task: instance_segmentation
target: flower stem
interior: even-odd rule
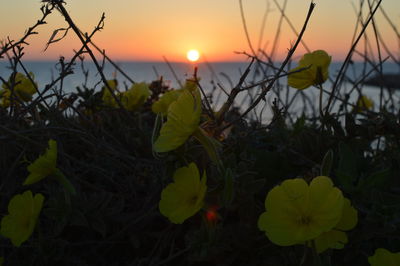
[[[322,104],[323,93],[323,89],[321,84],[318,84],[318,87],[320,91],[319,100],[319,110],[321,118],[324,116]]]
[[[311,247],[312,251],[313,261],[314,266],[321,266],[323,265],[320,257],[316,249],[315,240],[311,240],[310,243],[311,241]]]
[[[308,242],[304,243],[304,246],[303,255],[300,262],[299,266],[303,266],[306,260],[308,251],[308,247],[307,243]]]

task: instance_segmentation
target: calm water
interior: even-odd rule
[[[228,63],[212,63],[208,64],[202,63],[198,64],[198,75],[201,79],[200,83],[206,92],[213,92],[214,106],[218,107],[225,101],[226,95],[220,87],[229,93],[232,87],[237,84],[248,63]],[[190,64],[180,63],[172,63],[170,68],[165,62],[119,62],[118,66],[136,82],[148,82],[158,79],[161,75],[166,83],[175,88],[179,87],[179,83],[193,76],[194,66]],[[286,76],[278,81],[273,91],[268,94],[267,101],[260,104],[257,109],[257,113],[263,115],[262,119],[265,120],[271,118],[270,104],[279,94],[283,104],[287,104],[298,91],[294,89],[287,90],[286,86]],[[25,62],[25,66],[28,70],[33,72],[39,87],[43,89],[45,85],[50,83],[53,78],[58,76],[59,71],[56,62]],[[63,87],[65,93],[70,93],[76,91],[76,87],[81,86],[86,80],[79,63],[74,68],[74,74],[65,78]],[[96,74],[95,66],[91,63],[86,62],[83,67],[89,71],[87,86],[91,88],[95,88],[99,90],[102,86],[100,76]],[[117,73],[112,65],[106,64],[104,68],[104,73],[107,79],[117,78],[122,86],[130,86],[130,82],[119,73]],[[319,91],[315,88],[310,88],[304,91],[304,95],[309,99],[306,109],[310,111],[318,106]],[[256,97],[258,92],[254,91],[250,93],[245,92],[239,95],[235,103],[238,106],[243,109],[247,107],[252,98]],[[358,80],[363,70],[362,63],[354,63],[347,72],[347,76],[352,80]],[[300,113],[304,106],[303,101],[304,97],[298,93],[289,111],[292,113]],[[370,97],[377,103],[379,100],[379,89],[367,86],[362,86],[362,93]],[[12,71],[7,68],[8,64],[4,61],[0,61],[0,76],[6,81]],[[392,63],[385,63],[383,66],[383,73],[399,73],[399,67]],[[332,63],[330,69],[330,75],[334,77],[342,63]],[[258,81],[264,79],[253,71],[248,77],[247,82]],[[344,83],[341,91],[350,92],[351,88],[350,83]],[[355,102],[359,94],[355,92],[350,95],[350,101]],[[329,90],[331,84],[329,81],[324,84],[324,88]],[[395,91],[395,98],[399,99],[400,94]],[[179,81],[173,75],[172,68],[179,80]]]

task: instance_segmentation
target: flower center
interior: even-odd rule
[[[195,205],[196,204],[198,199],[198,195],[193,195],[188,201],[189,205]]]
[[[301,225],[308,225],[310,224],[312,220],[311,217],[307,216],[302,216],[298,219],[298,223]]]

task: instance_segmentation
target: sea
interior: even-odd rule
[[[212,107],[216,110],[225,102],[229,93],[237,84],[250,62],[209,62],[195,63],[157,62],[133,62],[113,62],[130,78],[127,78],[117,70],[115,66],[107,62],[101,64],[106,79],[117,79],[121,92],[131,86],[131,79],[135,82],[150,82],[162,78],[163,82],[172,88],[179,88],[186,80],[194,77],[195,71],[202,89],[209,100]],[[320,91],[313,87],[300,91],[287,86],[287,76],[278,79],[267,96],[249,115],[256,119],[268,122],[272,116],[271,105],[275,101],[279,107],[287,107],[286,111],[295,117],[308,112],[316,112],[319,107],[319,99]],[[399,104],[400,91],[391,91],[383,90],[382,95],[380,88],[360,84],[353,86],[354,82],[360,81],[364,75],[369,73],[369,77],[374,76],[377,72],[372,71],[372,66],[359,62],[354,62],[347,68],[345,81],[340,87],[341,96],[348,95],[350,103],[355,103],[361,93],[374,101],[376,109],[381,104]],[[101,78],[92,62],[77,62],[73,67],[73,74],[67,76],[63,81],[62,89],[64,94],[68,95],[77,91],[77,87],[81,88],[85,87],[101,90],[102,86]],[[60,72],[61,66],[59,62],[45,61],[26,61],[22,63],[26,70],[33,73],[40,90],[42,90],[56,78]],[[257,64],[253,64],[250,72],[242,86],[248,86],[273,76],[274,72],[273,68],[267,68],[263,65],[263,72]],[[260,87],[255,87],[248,90],[241,92],[235,100],[234,105],[241,111],[245,111],[260,92]],[[333,62],[329,68],[330,78],[323,86],[324,90],[330,91],[333,81],[343,62]],[[12,72],[9,62],[2,60],[0,64],[0,79],[6,82]],[[400,73],[400,66],[391,62],[385,62],[382,66],[382,73]],[[323,93],[323,106],[327,104],[328,94]],[[340,107],[340,101],[337,101],[332,111]],[[54,89],[59,89],[61,84],[57,83]],[[17,71],[24,72],[19,64]],[[388,101],[389,97],[396,101]],[[273,64],[279,68],[279,63]]]

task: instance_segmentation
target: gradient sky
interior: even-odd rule
[[[94,37],[94,42],[105,50],[112,58],[119,60],[162,61],[162,56],[166,56],[171,61],[185,61],[185,52],[193,48],[198,49],[210,61],[241,61],[247,59],[242,55],[236,55],[234,51],[249,51],[242,24],[238,0],[99,0],[67,0],[67,9],[78,26],[85,32],[90,32],[98,22],[103,11],[106,15],[105,28]],[[304,39],[311,50],[323,49],[332,54],[334,60],[342,60],[350,46],[356,22],[355,11],[351,3],[358,3],[358,0],[315,0],[316,7]],[[28,40],[30,45],[26,50],[25,59],[55,60],[62,55],[68,58],[72,54],[72,50],[81,48],[72,30],[66,39],[49,47],[48,51],[42,52],[54,29],[66,27],[66,23],[58,12],[54,12],[47,20],[48,24],[40,27],[39,33]],[[9,37],[16,40],[21,37],[25,30],[41,16],[39,0],[1,0],[2,6],[0,13],[0,41]],[[267,6],[268,0],[243,0],[244,8],[249,31],[254,47],[258,45],[261,24]],[[302,26],[310,3],[310,0],[288,0],[286,14],[299,32]],[[269,0],[270,10],[263,35],[262,46],[266,45],[268,52],[272,44],[279,18],[279,13],[273,0]],[[382,16],[378,14],[376,18],[378,28],[392,51],[399,57],[399,41]],[[285,22],[279,44],[279,53],[282,57],[297,38]],[[400,29],[400,0],[384,0],[382,6]],[[300,48],[296,55],[300,55],[305,51]],[[284,0],[276,0],[282,4]],[[373,36],[370,30],[371,40]]]

